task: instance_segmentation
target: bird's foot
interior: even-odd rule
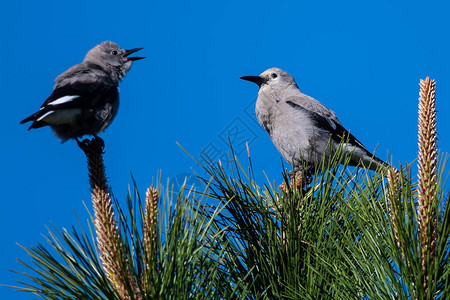
[[[291,188],[299,189],[303,189],[303,187],[311,183],[312,179],[312,177],[310,173],[308,172],[296,171],[293,175],[291,172],[290,177],[290,182]]]
[[[85,150],[88,146],[89,139],[88,141],[88,139],[84,139],[82,142],[77,136],[75,139],[77,143],[77,144],[81,150],[85,151]]]
[[[304,174],[300,169],[299,171],[293,172],[289,172],[290,184],[290,189],[293,190],[302,190],[304,186],[305,186],[311,183],[312,179],[312,175],[308,172],[304,172]],[[285,193],[287,192],[288,188],[285,181],[283,183],[277,187]]]
[[[103,150],[105,146],[105,144],[102,138],[101,138],[96,135],[92,135],[94,136],[91,140],[87,139],[85,139],[81,141],[77,138],[75,138],[76,141],[81,150],[86,153],[87,151],[91,151],[95,149],[95,150],[103,152]]]

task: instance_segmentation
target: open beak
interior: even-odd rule
[[[260,88],[261,86],[261,85],[267,82],[267,79],[264,78],[259,76],[244,76],[239,78],[245,80],[246,80],[257,84]]]
[[[126,50],[124,55],[123,56],[123,57],[127,57],[129,60],[134,61],[146,58],[144,57],[128,57],[129,55],[138,51],[144,48],[133,48],[135,49]]]

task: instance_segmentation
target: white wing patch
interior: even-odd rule
[[[40,121],[49,115],[53,113],[54,113],[54,111],[50,111],[46,113],[37,119],[36,121]]]
[[[64,110],[50,111],[45,114],[36,121],[39,121],[45,118],[45,120],[44,121],[51,125],[55,125],[70,124],[74,122],[76,120],[77,116],[81,114],[81,109],[62,109]]]
[[[57,105],[69,102],[74,100],[75,99],[81,97],[78,95],[71,95],[69,96],[64,96],[53,101],[48,103],[47,105]]]
[[[334,130],[336,130],[336,126],[335,122],[331,119],[330,118],[326,118],[327,121],[333,129]]]

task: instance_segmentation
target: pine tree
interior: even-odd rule
[[[350,158],[340,151],[315,169],[313,180],[307,184],[290,183],[286,173],[282,189],[269,182],[262,186],[256,182],[250,156],[248,167],[243,167],[231,150],[232,172],[227,172],[221,163],[203,157],[200,163],[208,175],[201,178],[205,185],[204,192],[181,189],[175,199],[168,183],[165,190],[160,183],[148,188],[142,202],[136,183],[127,198],[125,208],[114,198],[106,180],[102,141],[97,138],[79,143],[87,157],[94,215],[90,221],[90,233],[72,227],[72,232],[49,230],[46,247],[41,244],[25,249],[31,258],[32,264],[19,261],[32,271],[17,289],[35,294],[45,299],[331,299],[450,299],[450,208],[444,190],[446,157],[438,154],[436,127],[435,82],[427,78],[420,83],[418,177],[411,176],[411,165],[381,169],[377,172],[346,166]]]

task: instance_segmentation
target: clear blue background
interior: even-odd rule
[[[450,113],[449,5],[444,1],[266,1],[91,1],[15,1],[3,2],[0,23],[2,42],[2,71],[0,75],[2,99],[0,163],[0,226],[3,230],[0,251],[0,284],[12,284],[23,277],[7,271],[11,269],[24,271],[15,258],[29,259],[16,243],[30,247],[44,241],[42,235],[51,221],[58,228],[68,228],[77,222],[73,210],[84,220],[88,218],[82,200],[90,207],[90,195],[84,155],[72,140],[61,145],[48,128],[30,131],[18,122],[37,110],[51,92],[54,78],[69,67],[81,61],[88,50],[101,41],[112,40],[124,48],[145,47],[140,53],[149,58],[136,62],[121,86],[121,105],[118,116],[105,133],[107,173],[116,197],[124,201],[133,174],[142,193],[161,170],[164,183],[169,177],[177,180],[195,166],[195,162],[177,146],[178,142],[195,156],[205,148],[213,158],[223,158],[227,150],[226,135],[231,134],[241,160],[246,160],[245,141],[249,142],[255,171],[261,184],[265,181],[263,171],[274,181],[281,183],[281,158],[267,135],[256,122],[253,111],[258,86],[238,79],[244,75],[257,75],[269,67],[280,67],[293,75],[303,92],[317,99],[335,111],[342,123],[371,151],[377,147],[377,155],[386,160],[390,154],[395,162],[411,162],[417,156],[417,119],[419,79],[428,76],[437,80],[437,95],[439,146],[444,153],[449,151],[450,127],[447,117]],[[32,294],[14,292],[11,288],[0,287],[0,299],[32,299]]]

